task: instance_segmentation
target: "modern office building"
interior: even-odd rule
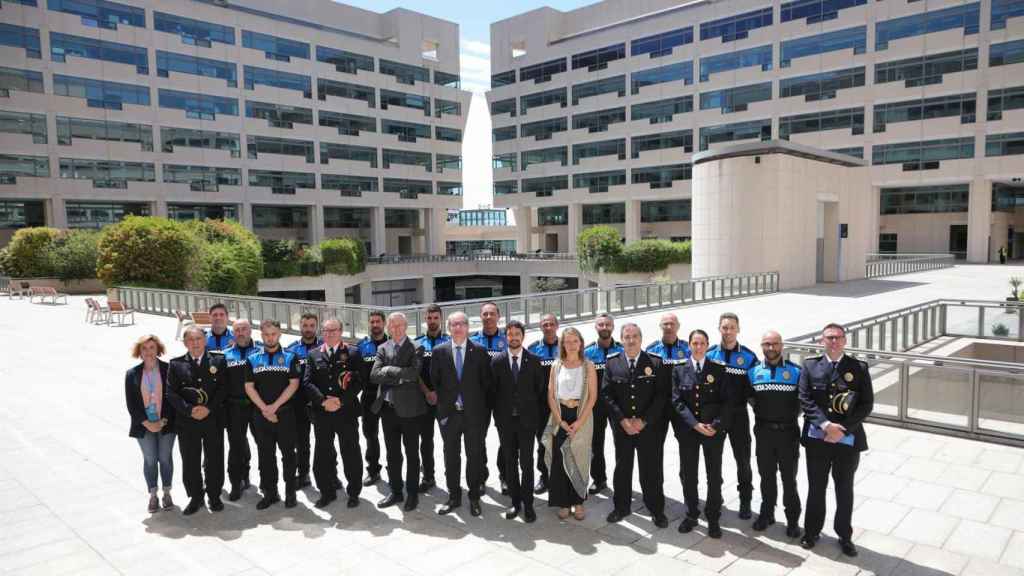
[[[888,252],[952,252],[973,262],[986,261],[1005,245],[1016,258],[1024,253],[1024,0],[803,0],[766,2],[746,0],[606,0],[565,13],[546,6],[491,25],[492,85],[488,97],[493,123],[495,205],[513,208],[520,227],[519,250],[573,251],[576,233],[590,224],[617,225],[625,239],[690,237],[692,154],[740,143],[779,139],[860,158],[869,163],[865,202],[878,207],[878,230],[871,233],[873,250]],[[722,208],[743,211],[745,205]]]
[[[445,253],[442,235],[448,210],[461,207],[461,141],[471,95],[460,89],[458,25],[403,9],[375,13],[327,0],[151,0],[116,2],[104,0],[6,0],[0,3],[0,245],[20,226],[47,225],[63,228],[96,228],[131,214],[165,215],[172,218],[233,217],[266,238],[291,238],[312,243],[331,237],[352,236],[364,239],[371,254]]]

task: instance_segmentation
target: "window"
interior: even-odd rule
[[[688,95],[645,103],[632,105],[631,110],[631,120],[634,121],[648,119],[650,124],[655,124],[672,121],[674,115],[687,113],[693,111],[693,96]]]
[[[757,102],[768,101],[772,100],[772,84],[771,81],[757,84],[700,93],[700,109],[702,110],[718,108],[723,114],[746,111],[749,104]]]
[[[760,66],[762,71],[768,71],[772,69],[773,54],[771,44],[763,46],[701,58],[700,63],[700,82],[708,81],[713,74],[755,66]]]
[[[268,153],[304,157],[307,163],[314,163],[314,143],[309,141],[263,136],[248,135],[247,140],[247,158],[252,159],[257,159],[259,153]]]
[[[241,186],[241,171],[236,168],[229,168],[164,164],[163,169],[163,182],[170,183],[188,184],[191,191],[200,192],[218,192],[221,185],[232,186]]]
[[[283,228],[298,229],[307,229],[309,225],[309,209],[305,207],[267,206],[252,206],[253,229]]]
[[[503,209],[479,209],[475,210],[462,210],[458,212],[455,221],[458,226],[469,227],[500,227],[508,225],[506,211]],[[449,222],[453,222],[450,216]]]
[[[429,97],[381,89],[380,91],[381,109],[386,109],[390,106],[398,106],[422,110],[425,116],[430,116],[431,112]]]
[[[505,127],[495,128],[492,129],[492,137],[494,142],[498,142],[512,140],[516,139],[517,130],[515,125]]]
[[[414,199],[423,194],[428,195],[433,193],[433,186],[431,181],[427,180],[401,179],[399,178],[384,178],[383,187],[384,192],[400,194],[400,198],[409,199]],[[386,227],[414,227],[418,226],[418,210],[392,210],[390,209],[385,211],[386,223]],[[416,224],[409,226],[400,226],[388,225],[387,219],[389,216],[394,220],[396,212],[402,213],[403,212],[411,213],[413,218],[415,218]]]
[[[978,48],[971,48],[963,50],[923,56],[888,62],[880,62],[875,64],[875,83],[879,84],[889,82],[904,81],[907,88],[941,83],[943,79],[942,75],[976,69],[978,60]]]
[[[84,58],[125,64],[135,66],[137,73],[149,75],[147,49],[119,43],[51,32],[50,37],[51,59],[56,62],[65,62],[68,55]]]
[[[42,156],[0,154],[0,184],[5,184],[7,185],[16,184],[18,177],[50,177],[49,157]]]
[[[997,183],[993,183],[991,210],[994,212],[1015,212],[1018,206],[1024,206],[1024,187],[1017,185],[1010,185]]]
[[[693,26],[686,27],[638,39],[631,41],[630,56],[648,54],[651,59],[671,54],[674,47],[693,43]]]
[[[691,153],[693,150],[693,134],[691,129],[686,129],[670,132],[652,134],[632,137],[631,144],[631,158],[639,158],[640,153],[647,151],[677,148],[681,148],[683,153]]]
[[[238,213],[237,206],[233,205],[177,204],[168,204],[167,209],[169,219],[180,221],[203,220],[238,220]]]
[[[781,79],[779,83],[779,98],[803,96],[806,102],[810,102],[835,98],[839,90],[865,86],[865,67],[859,67]]]
[[[731,16],[700,24],[700,37],[702,41],[720,37],[723,43],[747,38],[750,30],[771,26],[773,22],[773,9],[769,7],[749,12]]]
[[[254,90],[257,85],[262,85],[301,92],[305,98],[312,98],[311,80],[309,76],[245,65],[244,70],[244,82],[246,90]]]
[[[620,97],[625,96],[625,75],[621,75],[615,77],[587,82],[572,86],[572,101],[573,105],[577,105],[581,99],[608,93],[616,93]]]
[[[586,68],[591,72],[607,68],[608,63],[617,60],[625,58],[625,43],[614,45],[577,54],[572,56],[572,69]]]
[[[298,189],[316,189],[315,174],[302,172],[275,171],[248,169],[248,186],[271,188],[271,194],[281,194],[294,195]]]
[[[538,224],[541,226],[555,226],[568,224],[568,207],[564,206],[558,206],[556,207],[544,207],[538,208]]]
[[[31,135],[33,144],[47,144],[47,119],[45,114],[22,113],[16,112],[0,111],[0,133]]]
[[[155,171],[152,163],[103,160],[59,158],[60,178],[69,179],[79,179],[92,180],[93,188],[126,188],[128,182],[155,182]]]
[[[514,151],[510,153],[500,154],[495,154],[492,158],[492,169],[502,169],[507,168],[514,172],[517,171],[517,155]]]
[[[522,82],[533,80],[535,84],[538,84],[549,81],[553,75],[568,71],[565,57],[520,68],[519,73],[519,80]]]
[[[453,142],[462,142],[462,130],[459,129],[436,126],[435,129],[435,137],[437,140]]]
[[[370,229],[372,227],[370,209],[366,208],[330,207],[324,206],[324,228]],[[373,191],[377,192],[377,182],[375,178],[372,178],[373,186]],[[356,191],[371,191],[366,189],[360,184]],[[324,175],[325,180],[329,175]],[[327,187],[325,183],[324,188]]]
[[[863,54],[866,50],[866,25],[850,28],[782,42],[780,52],[780,68],[789,67],[793,59],[837,51],[853,49],[853,54]]]
[[[347,145],[325,142],[320,142],[320,160],[321,164],[328,164],[331,159],[335,159],[342,160],[368,163],[371,168],[377,168],[377,149],[373,147]]]
[[[145,13],[143,9],[105,0],[47,0],[47,5],[50,10],[81,16],[82,25],[116,30],[119,24],[145,28]]]
[[[237,66],[233,63],[187,55],[179,54],[158,50],[156,58],[158,76],[168,78],[170,72],[180,73],[217,78],[225,80],[228,87],[237,87]]]
[[[626,118],[625,107],[616,108],[581,114],[574,114],[572,117],[572,129],[587,129],[588,133],[595,133],[607,131],[609,125],[617,123],[625,122]]]
[[[463,196],[463,188],[461,182],[447,182],[439,181],[437,184],[437,195],[454,196]]]
[[[612,203],[610,204],[586,204],[582,206],[582,219],[583,225],[620,224],[625,223],[625,204],[621,203]]]
[[[461,102],[459,102],[435,98],[434,103],[435,117],[440,118],[444,115],[462,116]],[[513,101],[513,108],[514,106],[514,99]]]
[[[516,70],[510,70],[505,72],[494,74],[491,77],[491,89],[496,88],[516,83]]]
[[[991,44],[990,51],[989,65],[993,67],[1019,63],[1024,62],[1024,40],[1016,40],[1008,42],[995,44]]]
[[[1024,109],[1024,86],[1000,89],[992,89],[988,91],[987,119],[991,121],[1003,119],[1003,111],[1018,109]]]
[[[1011,18],[1024,16],[1024,4],[1019,0],[992,0],[991,5],[991,30],[1006,29],[1007,19]]]
[[[1014,132],[1016,133],[996,134],[990,134],[986,136],[986,157],[1017,155],[1024,155],[1024,132]]]
[[[880,215],[927,213],[964,213],[968,211],[969,188],[967,184],[903,187],[884,188],[880,189]]]
[[[962,124],[975,123],[976,94],[972,92],[963,94],[875,105],[873,132],[878,133],[884,132],[888,123],[910,122],[936,118],[959,116]]]
[[[29,227],[41,227],[46,225],[44,205],[42,201],[0,201],[0,229],[15,229]]]
[[[434,72],[434,84],[445,87],[457,89],[461,89],[461,80],[459,75],[436,70]]]
[[[0,66],[0,97],[9,97],[11,91],[18,91],[43,94],[44,92],[43,76],[41,72],[4,67]]]
[[[876,145],[872,147],[872,165],[897,164],[903,164],[903,171],[912,171],[938,169],[940,165],[940,161],[958,159],[970,159],[974,157],[974,137],[921,141]]]
[[[784,22],[801,19],[806,19],[806,24],[813,24],[837,18],[839,11],[849,8],[866,4],[868,0],[797,0],[781,4],[780,12],[780,22]]]
[[[446,254],[450,256],[470,256],[483,252],[495,255],[516,254],[516,240],[457,240],[455,241],[446,241]]]
[[[847,155],[862,159],[864,158],[864,151],[863,147],[857,146],[859,147],[852,147],[832,149],[831,148],[830,152]]]
[[[65,211],[68,227],[72,229],[99,229],[105,226],[119,222],[129,215],[144,216],[150,216],[150,208],[148,204],[140,203],[115,203],[93,202],[65,202]]]
[[[73,145],[76,138],[139,144],[142,151],[153,152],[153,134],[152,127],[147,124],[127,123],[108,120],[97,120],[57,116],[56,121],[57,140],[59,145]]]
[[[520,113],[525,116],[529,109],[558,103],[563,108],[567,106],[567,89],[563,87],[537,93],[529,94],[520,97]]]
[[[556,176],[533,178],[528,178],[523,180],[523,193],[531,193],[538,197],[551,197],[558,190],[569,190],[569,182],[567,174],[560,176]]]
[[[607,171],[578,174],[573,175],[573,188],[587,188],[589,193],[603,193],[608,192],[610,186],[621,186],[626,184],[626,174],[625,170]]]
[[[889,41],[906,38],[952,29],[963,28],[965,35],[979,33],[980,3],[976,2],[969,4],[961,5],[939,10],[930,11],[882,21],[876,23],[875,44],[875,51],[887,50]]]
[[[179,35],[183,44],[207,47],[211,47],[213,41],[228,45],[235,45],[235,29],[231,27],[160,12],[154,12],[154,30]]]
[[[641,223],[680,222],[686,222],[691,220],[691,200],[687,199],[683,200],[655,201],[641,202]]]
[[[38,7],[37,0],[11,0],[13,3],[33,7]]]
[[[813,133],[831,130],[849,129],[852,135],[859,135],[864,133],[864,108],[849,108],[843,109],[810,113],[779,118],[779,139],[789,140],[792,134]]]
[[[879,233],[879,253],[889,253],[893,254],[898,253],[898,235],[895,233]]]
[[[291,58],[310,59],[310,45],[307,43],[251,31],[242,30],[242,47],[263,51],[267,59],[286,62],[290,62]]]
[[[520,128],[520,133],[522,138],[534,137],[537,141],[550,139],[554,133],[563,132],[567,131],[568,127],[567,119],[565,117],[557,118],[522,124]]]
[[[648,184],[650,189],[670,188],[675,181],[683,181],[690,180],[692,176],[692,165],[688,163],[677,164],[637,168],[632,169],[631,179],[633,184]]]
[[[567,147],[561,146],[541,149],[525,151],[521,152],[521,160],[522,170],[527,170],[530,165],[554,162],[558,162],[562,166],[566,166],[567,162]]]
[[[492,116],[495,116],[508,113],[512,117],[516,116],[516,98],[510,98],[498,101],[495,101],[490,104],[490,112]]]
[[[417,228],[419,225],[419,212],[413,209],[387,209],[385,212],[385,228]]]
[[[320,126],[333,127],[337,128],[339,135],[359,136],[363,131],[377,133],[376,119],[372,117],[351,114],[347,114],[325,110],[318,111],[318,122]]]
[[[439,61],[438,52],[440,46],[440,42],[429,40],[423,40],[421,43],[421,58],[434,61]]]
[[[318,99],[322,101],[326,101],[327,96],[331,96],[364,101],[369,108],[376,108],[376,102],[375,92],[373,87],[363,86],[319,78],[317,80],[317,87]]]
[[[413,143],[417,142],[418,138],[431,139],[431,131],[429,125],[385,119],[381,119],[381,132],[384,134],[397,135],[399,141]]]
[[[700,128],[700,151],[708,150],[709,145],[717,143],[756,139],[763,141],[771,140],[771,119],[742,122]]]
[[[341,197],[358,197],[365,193],[375,193],[380,191],[377,177],[370,177],[347,175],[321,174],[321,188],[325,190],[338,190]],[[324,207],[325,227],[350,227],[348,226],[332,226],[326,223],[329,219],[327,215],[327,210],[344,210],[339,208],[333,209]],[[356,226],[369,228],[369,209],[360,209],[365,211],[367,215],[366,226]]]
[[[178,128],[160,127],[162,153],[173,153],[176,147],[184,147],[219,150],[227,150],[232,158],[240,158],[240,134],[234,133]]]
[[[184,110],[187,118],[214,120],[219,115],[238,116],[238,103],[237,99],[164,89],[159,89],[159,107]]]
[[[416,81],[425,82],[430,82],[430,70],[424,67],[410,65],[383,59],[380,59],[378,64],[380,74],[393,76],[398,83],[410,85],[414,85]]]
[[[431,153],[389,149],[382,149],[383,168],[388,169],[393,164],[413,166],[418,166],[423,168],[428,172],[432,172],[432,157]]]
[[[246,108],[246,117],[253,118],[265,119],[270,127],[292,129],[295,123],[313,125],[313,109],[246,100],[245,104]]]
[[[316,57],[317,61],[331,64],[335,66],[336,71],[352,74],[358,74],[359,70],[374,72],[374,62],[373,57],[347,51],[318,45],[316,48]]]
[[[437,153],[435,160],[435,168],[438,173],[444,173],[446,170],[451,171],[462,171],[462,157],[458,155],[441,154]]]
[[[589,142],[581,144],[573,144],[572,149],[573,164],[577,165],[581,159],[592,158],[604,156],[616,156],[620,160],[624,160],[626,153],[626,140],[623,138],[594,142]]]
[[[24,48],[26,52],[26,57],[39,59],[41,56],[41,45],[39,32],[37,29],[24,27],[0,22],[0,45],[18,48]]]
[[[683,85],[689,85],[693,83],[693,61],[689,61],[665,65],[660,67],[634,72],[631,75],[631,94],[638,94],[641,88],[664,83],[679,82],[681,81]]]
[[[89,107],[123,110],[123,104],[130,104],[142,106],[150,106],[150,95],[148,86],[142,86],[106,81],[67,76],[55,74],[53,78],[55,95],[86,99]]]
[[[508,181],[494,181],[493,186],[493,192],[495,196],[514,194],[518,194],[518,182],[514,180],[510,180]]]

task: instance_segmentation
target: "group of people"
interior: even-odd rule
[[[471,516],[479,516],[489,466],[485,440],[493,418],[500,438],[496,461],[502,494],[511,499],[504,518],[535,522],[534,494],[544,494],[561,519],[584,519],[587,497],[609,489],[604,444],[610,428],[615,452],[610,523],[631,515],[633,468],[637,466],[644,504],[658,528],[668,527],[663,486],[664,453],[669,427],[677,442],[685,510],[678,532],[692,532],[701,514],[697,479],[702,451],[707,482],[703,512],[709,537],[721,538],[723,447],[728,440],[736,465],[741,518],[750,520],[753,488],[751,408],[762,504],[752,529],[762,531],[773,525],[780,477],[787,535],[812,549],[824,525],[826,492],[830,474],[837,494],[834,528],[844,555],[856,555],[851,526],[854,476],[867,440],[862,424],[873,408],[873,388],[867,364],[845,354],[845,329],[836,323],[824,326],[821,339],[825,354],[795,364],[785,359],[781,335],[770,330],[761,337],[762,359],[738,342],[739,317],[725,312],[718,321],[719,344],[696,328],[683,341],[675,313],[661,316],[661,337],[644,348],[640,326],[626,322],[614,340],[614,318],[603,314],[594,321],[598,339],[587,346],[577,328],[559,329],[558,318],[548,313],[540,320],[542,338],[526,347],[526,326],[512,319],[501,329],[499,306],[486,302],[479,311],[483,329],[470,334],[468,317],[462,311],[449,314],[444,331],[440,306],[426,308],[426,333],[412,340],[403,313],[370,313],[369,335],[353,345],[343,342],[341,321],[302,315],[300,339],[284,348],[278,321],[260,322],[261,343],[253,340],[251,323],[240,318],[229,328],[227,307],[213,305],[209,333],[190,325],[183,334],[187,353],[164,363],[164,344],[153,334],[138,339],[132,354],[143,361],[126,373],[125,390],[133,435],[143,451],[150,512],[174,507],[170,494],[173,443],[178,436],[189,516],[208,504],[212,512],[223,510],[226,430],[228,500],[237,501],[249,486],[249,431],[256,440],[261,495],[258,510],[280,502],[278,456],[280,452],[286,507],[295,507],[297,489],[310,485],[311,427],[313,431],[312,472],[320,496],[314,506],[326,509],[344,488],[348,508],[358,506],[361,489],[381,480],[379,433],[383,429],[389,492],[377,505],[417,509],[420,495],[435,488],[434,444],[435,424],[441,433],[448,498],[436,513],[448,515],[462,505],[463,455]],[[806,448],[808,489],[803,524],[796,478],[801,444]],[[338,477],[337,439],[345,481]],[[165,493],[158,500],[158,470]]]

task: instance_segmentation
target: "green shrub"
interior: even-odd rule
[[[359,239],[350,238],[328,239],[321,243],[319,248],[325,272],[335,274],[352,275],[364,272],[366,260],[364,245]]]
[[[183,224],[194,236],[203,242],[197,265],[197,273],[196,286],[208,291],[238,294],[256,294],[258,285],[258,281],[263,275],[264,267],[260,241],[253,233],[234,221],[205,220],[188,222]]]
[[[615,268],[623,250],[621,238],[617,230],[610,226],[595,226],[586,229],[580,233],[577,239],[577,255],[579,268],[583,271],[596,272],[602,269],[611,270]]]
[[[652,273],[664,270],[670,265],[680,263],[690,263],[691,256],[690,247],[690,242],[673,242],[666,240],[647,239],[634,242],[625,246],[616,264],[615,271],[624,273],[631,272],[637,272]]]
[[[323,266],[319,251],[315,248],[303,247],[294,240],[262,240],[263,274],[264,278],[278,278],[302,275],[318,275],[322,273]]]
[[[17,231],[6,249],[4,268],[6,273],[15,277],[52,277],[55,273],[52,250],[54,242],[61,236],[61,231],[55,228],[41,227],[24,228]]]
[[[106,285],[125,284],[149,286],[171,289],[193,288],[193,271],[196,267],[196,256],[202,252],[202,240],[190,234],[191,230],[182,223],[164,218],[152,217],[128,216],[121,222],[105,227],[102,231],[98,250],[97,275]]]
[[[93,279],[97,278],[98,246],[101,232],[90,230],[72,230],[62,234],[51,245],[51,257],[54,268],[54,274],[66,283],[72,280]]]

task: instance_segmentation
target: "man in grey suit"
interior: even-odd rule
[[[418,484],[420,472],[419,449],[419,433],[420,419],[427,411],[426,399],[419,385],[420,369],[420,358],[415,346],[407,336],[407,320],[404,314],[396,312],[388,316],[387,328],[390,339],[379,347],[370,375],[373,384],[379,386],[378,395],[370,409],[381,417],[387,455],[387,469],[391,493],[378,503],[378,507],[385,508],[405,501],[404,510],[409,511],[415,510],[418,505]],[[405,479],[402,478],[403,444],[408,462]],[[408,498],[403,497],[404,489],[408,487]]]

